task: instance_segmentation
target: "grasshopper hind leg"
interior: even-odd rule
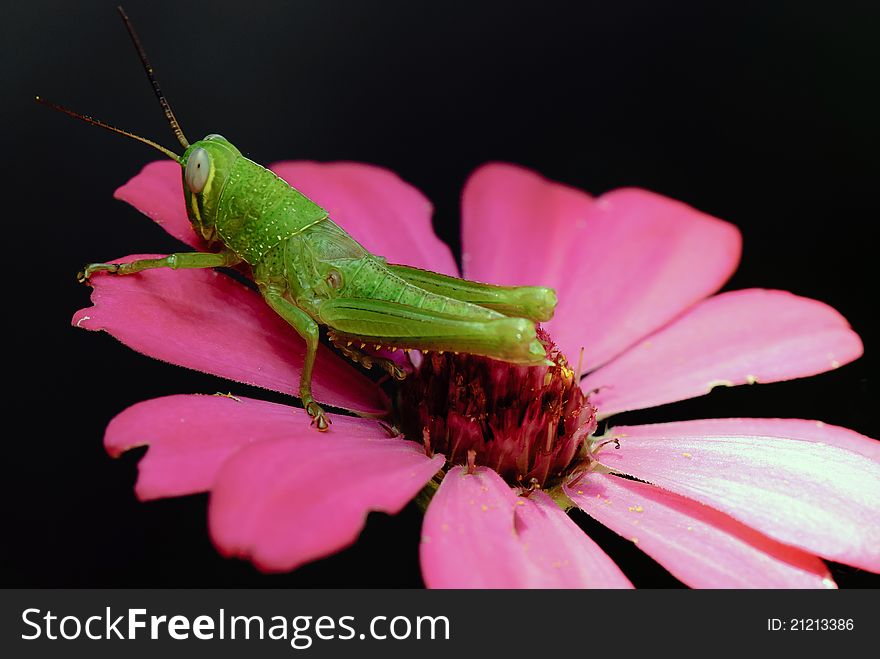
[[[556,294],[553,289],[535,286],[501,286],[465,280],[429,271],[396,264],[388,264],[388,269],[409,283],[425,290],[461,301],[467,302],[490,309],[511,317],[522,317],[538,322],[545,322],[553,317],[557,302]]]
[[[320,320],[340,336],[347,336],[349,340],[365,343],[391,344],[399,347],[435,351],[465,352],[522,365],[553,365],[547,360],[546,350],[536,337],[535,323],[527,319],[502,316],[487,320],[480,318],[475,320],[451,315],[443,312],[381,300],[356,298],[336,298],[323,301],[319,309]]]

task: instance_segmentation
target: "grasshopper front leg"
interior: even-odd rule
[[[314,399],[311,389],[312,374],[319,340],[319,328],[317,323],[306,313],[283,296],[280,290],[271,286],[261,286],[260,289],[265,300],[274,311],[293,327],[306,343],[306,354],[300,381],[299,394],[308,414],[313,418],[313,422],[319,431],[326,431],[329,427],[330,419]]]
[[[174,253],[164,257],[149,259],[141,259],[126,263],[96,263],[88,264],[77,276],[78,282],[85,283],[95,272],[107,272],[111,274],[124,275],[133,274],[144,270],[157,268],[188,269],[222,267],[235,265],[241,262],[240,258],[231,251],[223,251],[216,253],[189,252],[183,253]]]

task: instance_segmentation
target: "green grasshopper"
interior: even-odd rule
[[[474,282],[389,262],[367,251],[330,218],[328,213],[271,171],[243,156],[232,143],[216,133],[189,144],[158,84],[152,68],[128,17],[120,6],[120,14],[170,126],[184,150],[182,157],[150,140],[36,97],[37,101],[86,122],[145,143],[178,162],[182,169],[183,199],[192,227],[213,251],[174,253],[162,258],[138,260],[123,264],[91,263],[77,276],[82,283],[98,272],[127,275],[154,268],[211,268],[249,264],[255,282],[266,303],[306,341],[307,349],[298,393],[317,430],[326,431],[330,419],[311,394],[311,379],[319,338],[319,325],[327,325],[330,341],[351,359],[369,368],[374,362],[396,378],[403,379],[406,374],[393,360],[371,356],[359,351],[369,344],[396,348],[470,353],[522,365],[549,364],[544,346],[536,338],[535,322],[550,320],[557,302],[553,289],[532,286],[506,287]]]

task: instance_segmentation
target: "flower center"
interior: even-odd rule
[[[551,487],[586,465],[584,443],[596,428],[596,409],[578,386],[577,377],[545,331],[538,327],[538,338],[544,346],[552,366],[519,366],[469,354],[431,353],[426,355],[419,367],[401,383],[398,399],[401,425],[405,435],[413,439],[421,438],[427,454],[443,453],[450,463],[487,466],[498,472],[509,484],[530,489]]]

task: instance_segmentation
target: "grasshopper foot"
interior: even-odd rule
[[[83,270],[77,273],[77,281],[80,283],[87,283],[91,276],[96,272],[100,272],[104,271],[113,274],[117,273],[120,266],[119,264],[97,263],[93,263],[87,265]]]
[[[379,365],[390,374],[395,380],[402,381],[407,377],[407,372],[394,362],[391,360],[382,360],[384,362]]]
[[[312,418],[311,425],[314,425],[318,431],[323,432],[328,431],[331,420],[320,406],[313,400],[307,403],[305,407],[307,412]]]

